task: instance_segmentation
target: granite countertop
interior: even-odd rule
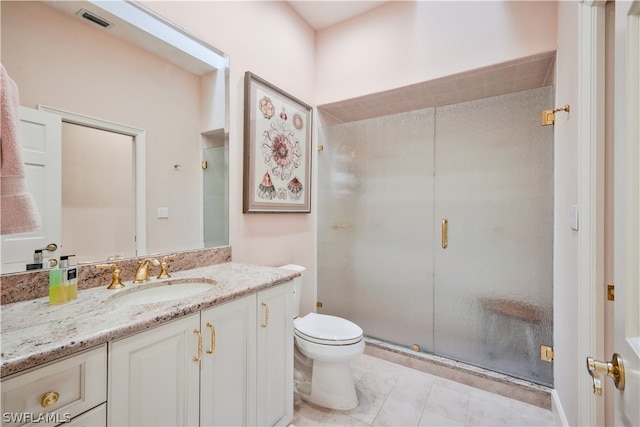
[[[159,280],[154,278],[143,284],[134,284],[130,281],[124,282],[127,287],[117,290],[106,290],[107,285],[78,292],[78,299],[61,305],[48,305],[48,297],[2,305],[0,309],[1,323],[1,376],[4,377],[24,370],[158,325],[170,320],[199,311],[292,279],[301,275],[297,272],[275,268],[230,262],[172,273],[169,279]],[[137,289],[156,286],[160,282],[180,283],[192,279],[217,282],[210,289],[186,298],[149,304],[127,305],[117,302],[118,298]]]

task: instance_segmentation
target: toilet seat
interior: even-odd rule
[[[348,345],[356,343],[363,339],[363,332],[361,328],[348,320],[339,317],[314,313],[310,313],[303,317],[294,319],[295,335],[302,339],[319,344],[337,346]]]

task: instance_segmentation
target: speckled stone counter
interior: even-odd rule
[[[49,271],[44,269],[10,274],[0,276],[1,287],[0,292],[0,301],[2,305],[48,296]],[[162,254],[152,254],[148,256],[159,260],[166,256],[172,256],[168,261],[169,271],[173,272],[227,262],[231,261],[231,246],[210,248]],[[99,269],[95,266],[106,262],[105,261],[78,265],[79,289],[88,289],[101,286],[110,282],[111,274],[110,269]],[[119,259],[115,261],[122,270],[121,276],[122,280],[132,280],[140,260],[147,258],[145,256],[125,259]]]
[[[161,280],[153,279],[143,284],[133,284],[129,281],[124,282],[126,287],[119,290],[107,290],[105,286],[79,291],[77,300],[61,305],[49,305],[46,297],[2,305],[1,318],[1,376],[4,377],[24,370],[161,324],[188,314],[250,294],[295,278],[299,273],[282,269],[230,262],[175,272],[170,279]],[[127,305],[117,300],[125,294],[149,287],[171,284],[177,286],[192,279],[215,282],[211,289],[186,298],[150,304]]]

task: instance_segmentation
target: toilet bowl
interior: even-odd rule
[[[363,353],[365,346],[362,329],[351,321],[335,316],[313,313],[298,318],[302,277],[294,279],[294,306],[295,310],[294,327],[294,381],[295,391],[302,399],[322,407],[340,410],[351,410],[359,405],[350,364],[351,360]],[[287,265],[282,268],[303,272],[305,267]]]

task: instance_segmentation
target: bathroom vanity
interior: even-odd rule
[[[293,417],[293,279],[298,272],[229,262],[175,273],[172,278],[135,285],[128,281],[122,290],[110,291],[103,287],[81,291],[77,300],[63,305],[49,307],[47,297],[3,305],[2,316],[2,397],[3,425],[21,425],[36,420],[45,425],[262,425],[287,425]],[[134,296],[149,293],[150,299],[157,298],[159,288],[185,286],[186,292],[196,282],[207,283],[211,286],[183,298],[173,298],[150,303]]]

